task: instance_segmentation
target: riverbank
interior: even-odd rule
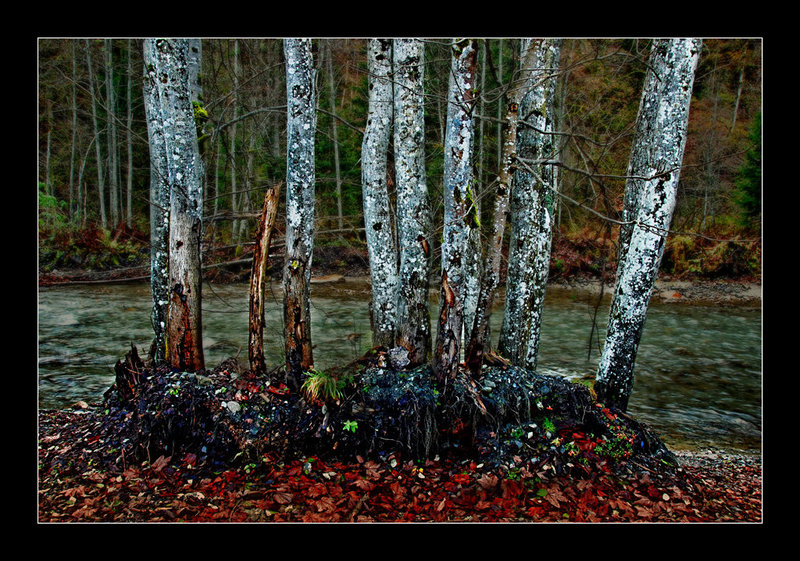
[[[760,306],[762,302],[762,285],[748,280],[731,279],[717,280],[680,280],[668,279],[657,279],[651,300],[663,303],[676,304],[709,305],[724,306],[731,305]],[[572,280],[559,280],[549,283],[548,289],[562,290],[583,291],[595,297],[601,293],[610,301],[614,288],[613,284],[601,285],[600,281],[588,279],[576,279]]]
[[[731,305],[760,306],[762,302],[762,284],[749,279],[689,280],[664,278],[657,280],[652,297],[653,301],[672,304],[683,304],[725,306]],[[145,267],[137,267],[98,272],[57,270],[39,275],[39,287],[87,284],[87,285],[142,281],[149,281],[149,273]],[[370,280],[367,271],[346,271],[346,275],[338,271],[316,269],[311,284],[335,286],[340,289],[365,293],[370,292]],[[602,294],[604,299],[610,301],[614,288],[613,284],[602,284],[599,280],[583,277],[553,279],[548,285],[548,292],[577,292],[595,298]],[[234,277],[206,275],[207,282],[229,284]],[[245,282],[240,279],[233,282]]]

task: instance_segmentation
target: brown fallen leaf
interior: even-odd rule
[[[490,474],[485,474],[477,479],[478,484],[485,490],[489,490],[495,487],[498,483],[498,477],[494,475]]]

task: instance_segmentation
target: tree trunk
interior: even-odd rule
[[[369,106],[361,153],[364,221],[369,260],[372,292],[371,317],[373,344],[393,348],[395,343],[397,292],[398,281],[396,252],[387,181],[388,174],[387,167],[388,151],[392,127],[392,84],[391,80],[392,40],[371,39],[368,45]]]
[[[77,146],[78,118],[77,115],[77,43],[75,40],[72,44],[72,86],[71,91],[72,95],[71,99],[72,119],[72,138],[70,160],[69,191],[69,218],[71,222],[76,218],[76,211],[79,212],[80,208],[80,182],[78,185],[77,194],[75,187],[75,161]]]
[[[420,39],[395,39],[393,43],[394,83],[394,161],[396,173],[397,205],[397,222],[399,253],[399,276],[396,343],[406,349],[411,367],[427,362],[431,344],[429,305],[429,273],[431,222],[427,188],[424,152],[424,104],[423,89],[424,67],[424,45]]]
[[[231,204],[231,210],[234,215],[239,214],[239,195],[237,191],[236,140],[237,136],[239,105],[239,84],[238,80],[239,68],[239,44],[238,39],[234,41],[234,63],[232,76],[233,84],[232,98],[234,122],[231,127],[230,138],[230,146],[228,158],[231,171],[230,182]],[[234,220],[231,225],[232,230],[231,236],[233,244],[238,244],[240,240],[240,228],[238,220]]]
[[[742,61],[737,84],[737,91],[732,116],[730,130],[731,135],[734,132],[736,123],[738,110],[743,89],[746,60],[747,45],[745,44],[742,56]]]
[[[509,242],[509,260],[504,317],[498,348],[499,352],[513,364],[533,370],[536,368],[542,313],[549,267],[553,219],[553,208],[556,166],[545,162],[553,158],[556,144],[553,139],[554,96],[562,39],[541,39],[535,49],[536,53],[534,67],[527,75],[527,82],[520,102],[517,138],[517,158],[520,162],[515,170],[511,198],[511,234]],[[523,40],[523,49],[532,48]]]
[[[169,317],[167,327],[167,359],[173,368],[193,373],[204,368],[201,307],[202,295],[201,256],[202,216],[202,169],[197,141],[197,136],[189,84],[188,40],[154,39],[146,41],[154,53],[156,82],[161,102],[161,113],[164,124],[164,141],[167,157],[170,189],[169,240],[169,284],[170,288]]]
[[[131,228],[133,219],[132,214],[133,171],[133,150],[132,129],[133,125],[132,94],[133,72],[132,55],[133,57],[132,40],[129,39],[127,43],[128,57],[127,88],[127,170],[126,193],[126,223],[128,228]]]
[[[434,359],[434,372],[439,383],[446,388],[451,384],[457,374],[463,337],[464,303],[466,287],[465,269],[468,256],[470,231],[478,226],[477,211],[473,198],[473,179],[472,159],[474,148],[474,124],[472,115],[476,100],[474,92],[477,63],[477,43],[473,40],[466,39],[453,42],[449,87],[444,159],[444,227],[442,247],[442,272],[441,301],[436,348]]]
[[[98,202],[102,228],[106,229],[107,225],[103,163],[100,146],[98,120],[97,115],[96,100],[91,57],[91,46],[89,40],[85,40],[90,94],[94,137],[96,138],[95,145],[96,153]]]
[[[271,236],[278,208],[280,186],[267,189],[265,195],[263,209],[256,236],[252,265],[250,289],[249,344],[249,358],[251,371],[255,374],[263,376],[266,372],[266,366],[263,347],[264,302],[266,294],[266,273]]]
[[[151,360],[158,364],[166,359],[167,348],[166,344],[170,289],[169,282],[169,175],[167,155],[164,134],[164,123],[161,110],[161,98],[158,87],[159,75],[159,63],[154,42],[144,40],[143,49],[145,72],[143,83],[143,89],[147,122],[150,159],[150,230],[151,252],[151,288],[153,304],[151,318],[154,331],[154,340],[151,349]]]
[[[106,137],[108,150],[107,156],[108,160],[109,198],[109,210],[112,229],[117,226],[119,219],[119,198],[117,146],[116,139],[115,87],[113,65],[113,40],[105,39],[106,61],[106,111],[107,133]]]
[[[338,228],[343,229],[342,186],[339,153],[338,132],[336,115],[335,94],[335,82],[333,70],[333,53],[328,42],[327,55],[327,63],[329,78],[329,89],[330,109],[333,116],[331,120],[332,136],[334,151],[335,183],[336,188]]]
[[[657,274],[672,216],[685,145],[690,103],[695,70],[701,48],[701,40],[672,39],[654,41],[642,96],[633,147],[628,168],[630,176],[646,177],[646,180],[629,179],[626,184],[626,202],[636,200],[634,220],[623,259],[618,265],[617,280],[609,317],[606,340],[601,356],[595,386],[599,402],[626,411],[633,385],[635,360],[644,326],[648,305]]]
[[[294,392],[299,390],[303,373],[313,367],[309,291],[314,235],[315,154],[314,150],[316,123],[314,82],[315,78],[310,39],[292,39],[284,39],[286,62],[287,100],[287,133],[286,258],[283,277],[285,295],[284,308],[284,325],[286,340],[286,355],[287,383]]]
[[[471,329],[465,360],[473,376],[479,375],[485,353],[490,349],[490,326],[489,319],[493,305],[495,293],[500,280],[500,271],[504,234],[506,228],[507,212],[513,177],[513,166],[516,155],[517,126],[521,87],[527,83],[527,77],[535,66],[536,46],[529,44],[523,53],[520,68],[520,77],[509,85],[505,98],[506,102],[506,112],[500,134],[501,146],[499,161],[498,186],[495,194],[494,211],[491,229],[487,244],[485,266],[477,299],[474,317],[470,325]]]

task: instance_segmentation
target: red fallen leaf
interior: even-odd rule
[[[492,505],[492,503],[487,501],[481,500],[476,503],[474,508],[479,511],[484,510],[490,509]]]
[[[267,389],[268,392],[278,395],[285,395],[289,393],[289,388],[284,384],[282,383],[277,386],[269,386]]]
[[[526,511],[527,515],[532,518],[536,518],[541,517],[545,513],[545,509],[541,507],[537,506],[530,506]]]
[[[353,482],[358,488],[364,491],[370,491],[376,486],[369,481],[365,479],[358,479]]]
[[[334,512],[336,509],[336,502],[332,498],[328,497],[324,497],[313,503],[317,510],[317,512]]]
[[[674,292],[673,295],[673,297],[677,298],[681,298],[682,296],[683,295],[678,292]]]
[[[327,488],[324,484],[320,483],[313,483],[308,489],[306,493],[309,497],[314,498],[322,496],[327,494]]]
[[[453,477],[453,479],[456,483],[463,484],[468,484],[469,482],[469,475],[467,474],[458,474]]]

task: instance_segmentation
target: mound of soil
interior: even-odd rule
[[[224,363],[214,370],[198,373],[176,372],[167,367],[147,368],[134,348],[116,366],[116,382],[106,393],[95,428],[106,455],[92,460],[107,466],[165,456],[184,457],[187,453],[196,458],[195,465],[216,469],[271,454],[287,459],[307,456],[348,461],[359,456],[374,458],[389,452],[420,460],[442,455],[465,458],[492,465],[520,464],[549,465],[555,472],[628,471],[633,469],[668,470],[678,465],[674,456],[648,427],[621,412],[611,410],[597,403],[587,385],[510,366],[484,366],[479,379],[473,379],[464,370],[443,396],[429,367],[395,369],[388,350],[377,348],[349,366],[331,374],[342,389],[332,398],[303,392],[291,393],[281,382],[268,376],[236,375],[236,365]]]

